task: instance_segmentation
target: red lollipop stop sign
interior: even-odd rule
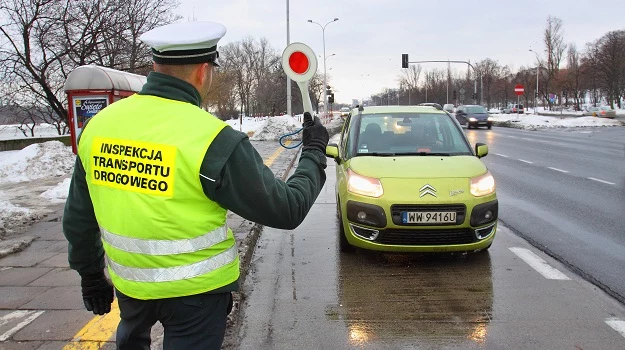
[[[311,101],[308,92],[308,83],[312,78],[317,70],[317,62],[315,54],[310,47],[302,43],[297,42],[291,44],[285,48],[282,57],[282,66],[287,76],[293,80],[298,84],[302,97],[304,111],[312,114],[313,111]]]
[[[306,72],[307,71],[309,67],[309,63],[308,59],[305,54],[299,51],[296,51],[291,54],[289,58],[289,66],[294,72],[298,74],[302,74]]]

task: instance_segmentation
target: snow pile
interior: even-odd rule
[[[28,146],[21,150],[1,159],[0,160],[0,183],[15,182],[20,182],[38,179],[60,176],[65,176],[72,172],[75,160],[75,156],[72,152],[71,148],[58,141],[50,141],[42,143],[36,144]]]
[[[50,200],[53,203],[62,203],[66,201],[69,190],[70,183],[72,179],[68,177],[63,181],[57,185],[57,186],[46,191],[41,194],[40,197]]]
[[[34,213],[29,209],[16,206],[7,201],[0,200],[0,238],[4,237],[8,233],[12,233],[14,228],[22,226],[25,222],[33,222],[41,218],[43,216]],[[1,192],[0,197],[2,197]]]
[[[291,116],[286,115],[284,116],[279,116],[268,118],[263,126],[254,131],[254,134],[249,138],[252,140],[262,141],[273,140],[277,140],[283,135],[295,132],[302,128],[302,124]],[[292,136],[285,138],[285,140],[301,140],[301,132]]]
[[[511,127],[523,129],[556,128],[583,127],[614,126],[621,126],[624,124],[617,120],[604,118],[590,117],[567,117],[547,116],[524,114],[489,114],[493,119],[494,125]]]

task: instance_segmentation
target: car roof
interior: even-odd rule
[[[430,106],[369,106],[363,108],[362,114],[374,114],[397,113],[428,113],[443,114],[447,114],[445,111],[437,109],[436,107]],[[358,113],[358,108],[355,108],[353,112]]]

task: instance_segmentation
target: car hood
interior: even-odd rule
[[[402,156],[390,157],[368,156],[359,156],[351,159],[348,166],[355,172],[361,175],[380,179],[387,178],[469,178],[481,175],[487,172],[486,166],[476,156]]]
[[[470,113],[466,116],[469,117],[473,117],[477,119],[484,119],[488,118],[488,114],[486,113]]]

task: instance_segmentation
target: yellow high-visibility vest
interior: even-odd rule
[[[110,276],[115,287],[128,296],[142,300],[178,297],[202,293],[228,285],[239,278],[239,259],[234,236],[226,224],[227,210],[205,196],[200,180],[200,167],[207,150],[216,136],[227,124],[192,104],[148,95],[135,94],[110,105],[94,116],[82,133],[78,148],[78,154],[85,169],[88,188],[102,236]]]

